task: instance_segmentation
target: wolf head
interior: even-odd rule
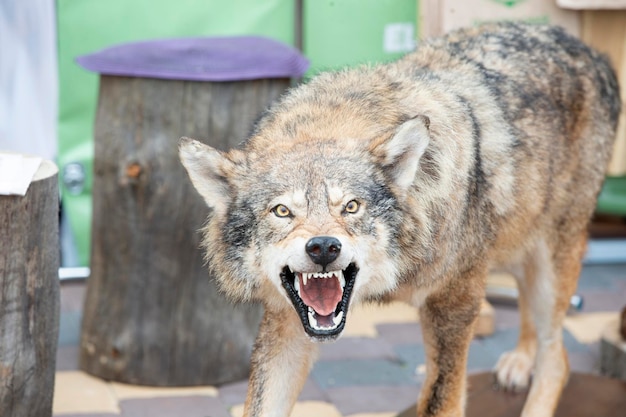
[[[344,329],[349,305],[355,301],[377,298],[395,289],[397,284],[399,247],[397,243],[407,194],[412,185],[422,155],[429,141],[428,118],[418,115],[390,129],[376,129],[376,137],[314,137],[302,130],[296,137],[280,138],[267,126],[254,134],[241,149],[222,152],[192,139],[182,138],[180,144],[180,156],[193,184],[212,210],[204,237],[208,261],[223,291],[237,300],[259,299],[270,309],[282,310],[294,308],[308,334],[315,340],[335,339]]]

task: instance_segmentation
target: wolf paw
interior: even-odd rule
[[[533,358],[526,352],[518,350],[503,353],[495,367],[496,377],[498,385],[506,390],[515,391],[523,390],[528,387],[533,366]]]

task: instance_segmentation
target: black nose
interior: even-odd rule
[[[325,272],[326,266],[336,260],[340,253],[341,249],[341,242],[337,239],[333,237],[323,236],[318,236],[310,239],[307,243],[305,247],[307,253],[313,262],[322,266]]]

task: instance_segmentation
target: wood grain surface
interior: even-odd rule
[[[51,161],[43,161],[25,196],[0,196],[0,415],[15,417],[44,417],[52,415],[52,404],[59,324],[59,234],[58,170]]]
[[[199,233],[209,209],[192,186],[178,158],[178,141],[181,136],[193,137],[224,151],[244,140],[258,114],[288,87],[289,79],[213,83],[102,76],[95,129],[95,145],[91,271],[86,296],[80,348],[80,368],[104,379],[137,384],[163,386],[207,385],[239,380],[247,376],[251,348],[261,316],[260,306],[234,306],[219,293],[203,262]]]

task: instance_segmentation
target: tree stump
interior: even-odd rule
[[[626,330],[626,307],[622,312],[620,318],[610,322],[604,330],[602,334],[600,346],[600,370],[601,374],[609,377],[616,378],[626,381],[626,339],[621,333]]]
[[[58,170],[52,162],[43,161],[25,196],[0,196],[0,415],[15,417],[38,417],[51,416],[59,325],[59,236]]]
[[[289,78],[230,82],[200,82],[112,76],[102,75],[95,129],[95,144],[91,271],[85,301],[80,350],[80,368],[103,379],[143,385],[174,386],[218,384],[246,378],[249,371],[249,357],[261,316],[261,306],[234,306],[218,292],[214,280],[209,278],[200,245],[199,231],[206,219],[208,208],[192,186],[178,158],[178,139],[182,136],[191,136],[223,150],[239,143],[246,137],[257,115],[290,85]]]

